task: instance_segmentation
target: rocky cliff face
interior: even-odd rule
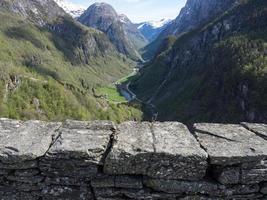
[[[82,122],[69,120],[63,123],[50,123],[38,121],[29,121],[25,122],[0,118],[0,152],[1,186],[0,195],[2,199],[37,200],[100,200],[104,199],[133,200],[147,199],[152,200],[222,200],[237,199],[241,200],[266,199],[267,193],[267,143],[266,139],[267,131],[267,124],[251,124],[245,123],[241,125],[219,124],[195,124],[191,133],[186,126],[178,122],[150,123],[125,122],[116,126],[111,121],[100,121]]]
[[[16,13],[25,18],[29,20],[42,26],[55,20],[56,18],[61,16],[65,16],[66,14],[63,9],[58,6],[57,5],[53,0],[15,0],[11,1],[7,0],[1,0],[0,3],[0,9],[4,10],[8,10],[12,12]]]
[[[202,26],[216,17],[234,5],[238,1],[234,0],[216,1],[212,0],[208,0],[204,1],[200,0],[188,0],[185,6],[181,11],[177,18],[174,20],[163,30],[155,41],[147,46],[144,50],[144,57],[150,60],[154,56],[161,44],[164,39],[169,36],[174,36],[178,37],[181,34],[189,31],[198,27]]]
[[[121,53],[129,56],[136,59],[140,56],[139,55],[130,39],[127,36],[126,32],[128,32],[123,28],[125,27],[121,21],[120,17],[119,16],[111,5],[104,3],[96,3],[92,5],[78,18],[78,21],[85,25],[89,27],[95,28],[107,34],[107,35],[112,43],[116,46],[117,50]]]
[[[259,0],[249,1],[240,1],[237,3],[229,2],[230,8],[210,19],[206,24],[184,34],[178,36],[176,42],[164,51],[159,53],[157,57],[148,67],[143,69],[143,73],[138,83],[133,86],[139,94],[157,106],[162,117],[161,119],[182,119],[188,121],[200,120],[209,121],[227,121],[236,122],[244,120],[257,121],[267,121],[266,115],[267,111],[266,103],[259,99],[265,99],[267,86],[266,79],[266,36],[266,11],[267,3]],[[220,5],[224,4],[227,1],[215,1]],[[189,6],[180,13],[190,10]],[[177,28],[176,34],[180,31]]]

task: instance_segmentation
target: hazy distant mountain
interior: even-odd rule
[[[170,19],[162,19],[158,21],[151,21],[145,22],[138,24],[137,23],[137,27],[147,40],[150,42],[154,41],[158,36],[166,27],[167,25],[171,23],[172,20]]]
[[[69,14],[75,18],[79,17],[86,9],[84,6],[77,4],[72,3],[66,0],[54,0],[55,2]]]

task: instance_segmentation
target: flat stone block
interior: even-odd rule
[[[60,136],[55,143],[51,147],[46,155],[47,159],[82,159],[88,162],[98,164],[102,164],[102,159],[108,147],[112,133],[111,129],[115,127],[112,122],[105,121],[85,122],[71,121],[67,121],[59,131]]]
[[[49,148],[53,140],[57,134],[56,130],[60,127],[61,123],[49,123],[38,121],[29,121],[25,122],[19,121],[14,120],[14,121],[4,119],[0,119],[0,160],[4,163],[20,163],[26,161],[35,160],[35,159],[43,156]]]
[[[204,124],[195,124],[194,126],[197,137],[199,141],[203,147],[207,152],[209,156],[211,164],[220,165],[231,165],[238,164],[255,161],[259,161],[263,159],[267,158],[267,141],[250,131],[240,125],[210,124]]]
[[[104,167],[104,172],[108,174],[116,174],[114,175],[126,174],[145,175],[156,178],[196,180],[203,178],[205,176],[207,165],[207,154],[200,146],[194,137],[189,131],[185,125],[176,122],[156,123],[151,124],[146,122],[142,123],[132,122],[127,122],[118,126],[117,134],[112,148],[106,159]]]

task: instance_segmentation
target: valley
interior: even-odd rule
[[[0,27],[0,117],[4,117],[24,120],[35,119],[51,121],[62,121],[66,119],[89,120],[111,120],[119,123],[127,120],[148,121],[179,121],[190,124],[196,122],[238,123],[242,121],[267,122],[267,57],[266,53],[267,5],[265,1],[257,0],[209,0],[205,1],[189,0],[174,20],[166,19],[138,23],[132,22],[127,15],[119,13],[108,3],[94,3],[87,8],[70,3],[64,0],[22,0],[0,0],[0,16],[2,20]]]

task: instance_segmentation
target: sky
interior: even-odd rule
[[[111,4],[119,14],[126,14],[132,21],[136,23],[141,22],[155,20],[159,20],[165,18],[173,19],[177,17],[179,13],[181,8],[185,5],[186,0],[68,0],[73,3],[80,4],[87,7],[96,2],[105,2]]]

